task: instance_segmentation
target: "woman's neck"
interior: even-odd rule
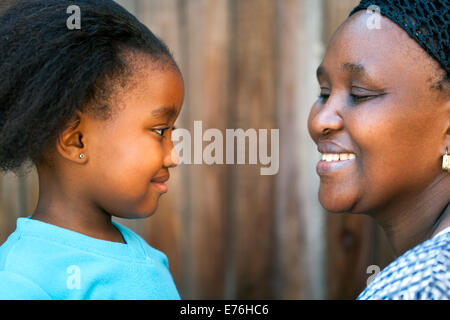
[[[449,202],[450,176],[443,175],[423,191],[419,194],[412,196],[398,197],[389,205],[372,215],[378,223],[382,226],[395,253],[399,255],[430,238],[450,225]]]

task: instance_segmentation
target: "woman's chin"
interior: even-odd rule
[[[319,201],[323,208],[328,211],[334,213],[348,213],[352,212],[352,211],[355,206],[357,198],[349,194],[343,193],[339,193],[327,192],[320,189],[319,192]]]

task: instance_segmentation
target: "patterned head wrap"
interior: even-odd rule
[[[450,0],[362,0],[359,5],[352,10],[349,17],[360,10],[373,10],[388,18],[394,22],[407,32],[409,36],[415,40],[427,53],[437,60],[448,74],[450,69],[449,53],[450,51],[449,46],[450,4]]]

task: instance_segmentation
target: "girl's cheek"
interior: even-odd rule
[[[152,166],[152,167],[156,167],[159,169],[163,166],[164,152],[163,144],[158,142],[157,142],[155,143],[154,143],[145,150],[143,156],[145,163]]]

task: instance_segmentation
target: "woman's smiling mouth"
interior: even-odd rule
[[[319,175],[324,175],[340,169],[354,162],[357,156],[353,153],[323,153],[321,159],[316,166],[316,170]]]

